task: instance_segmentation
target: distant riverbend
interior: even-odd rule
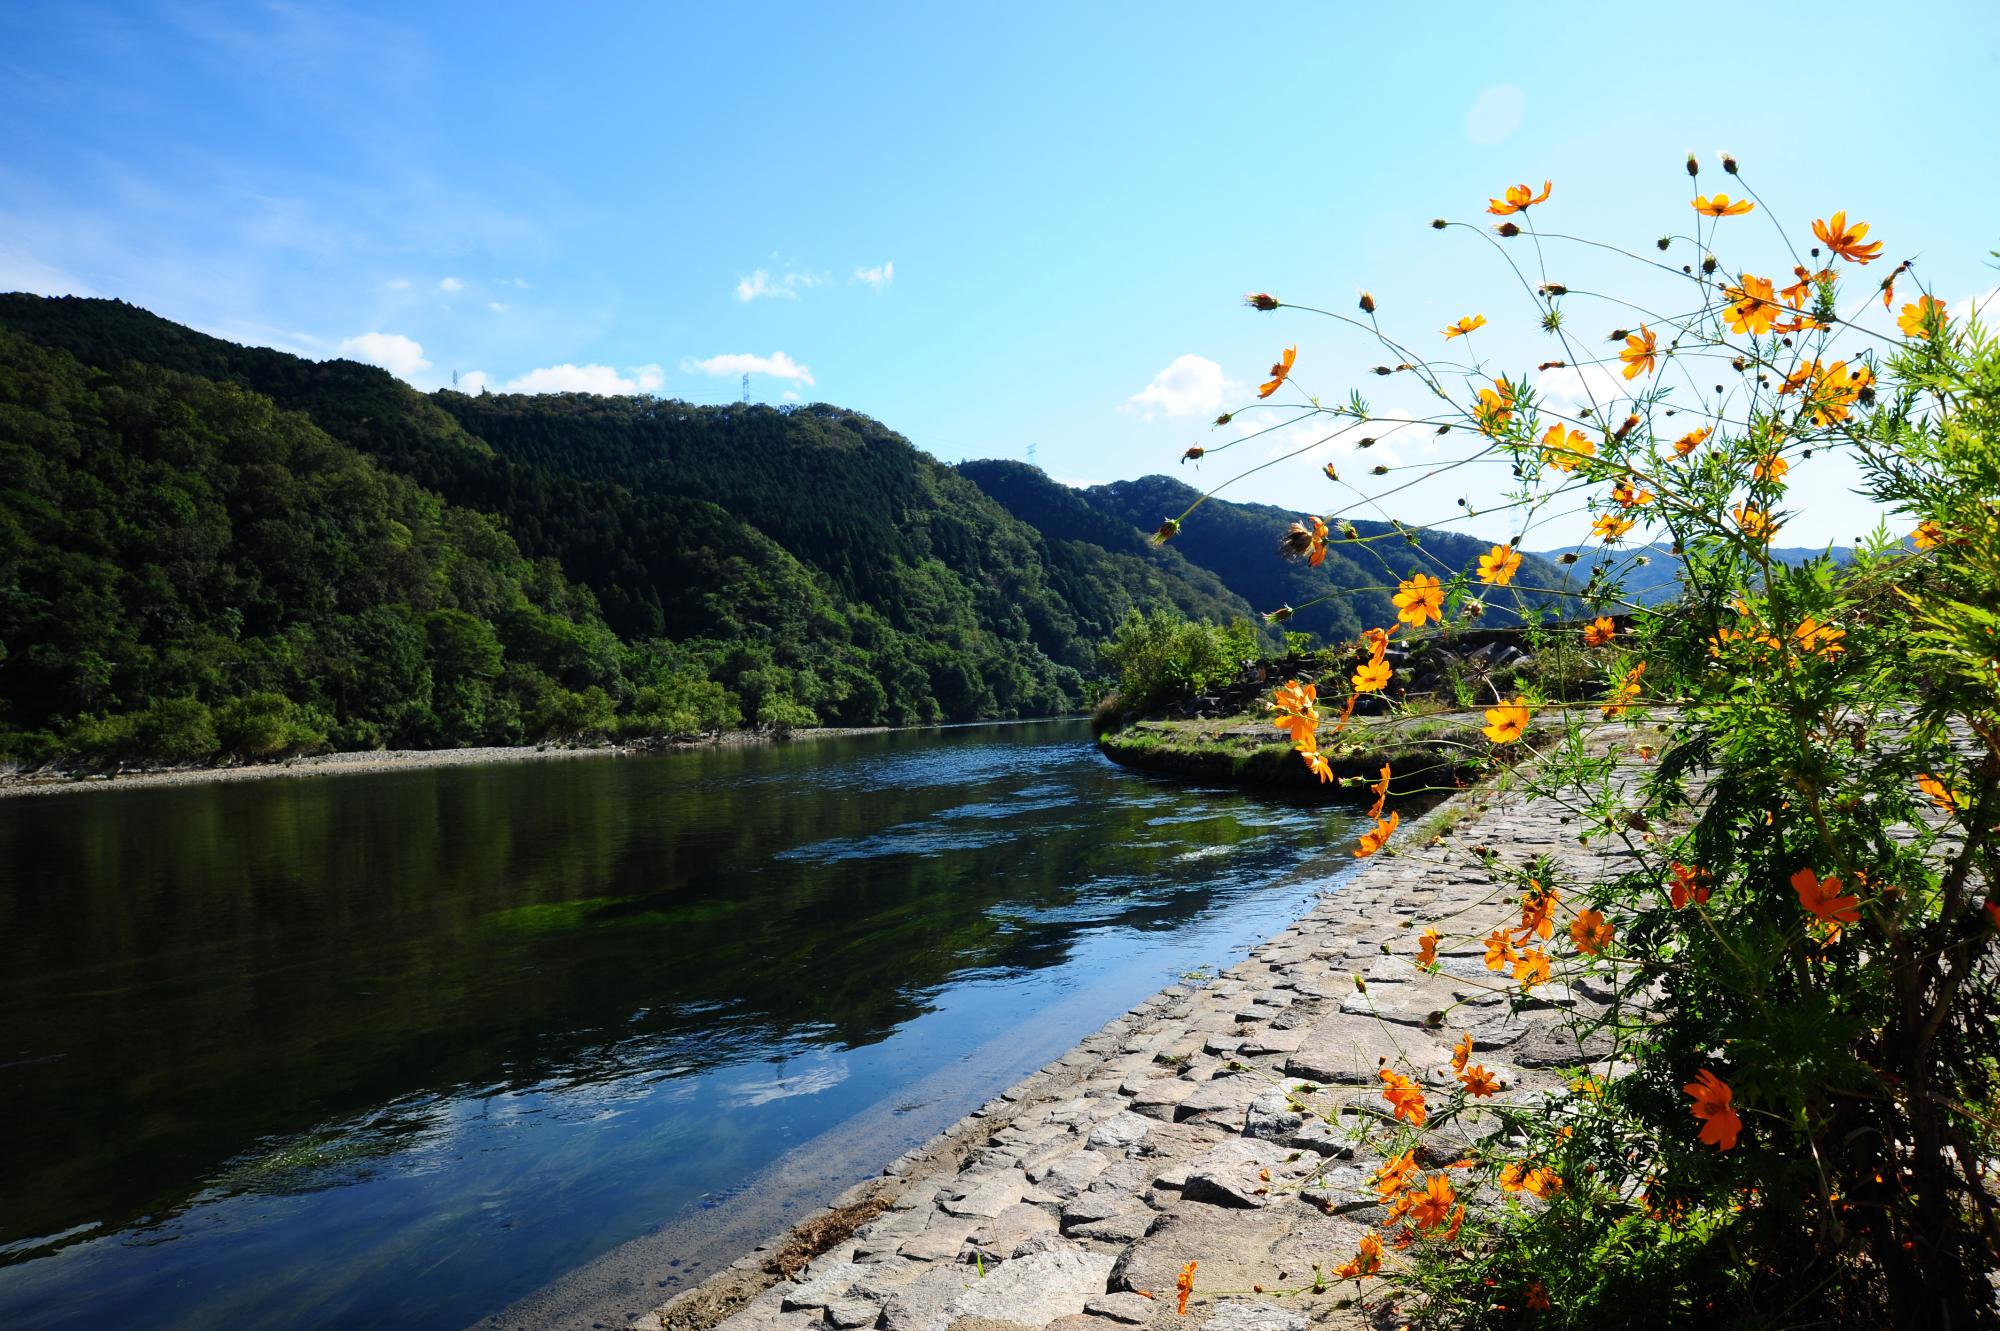
[[[0,1324],[12,1328],[466,1327],[619,1253],[650,1307],[881,1166],[1163,985],[1225,964],[1299,915],[1342,874],[1353,815],[1248,794],[1193,791],[1111,767],[1081,721],[847,735],[814,743],[696,748],[644,756],[381,769],[364,780],[304,779],[113,789],[88,800],[11,800],[0,806],[0,1105]]]

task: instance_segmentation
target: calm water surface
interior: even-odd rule
[[[610,757],[0,801],[0,1327],[466,1327],[609,1251],[705,1210],[753,1207],[777,1161],[814,1160],[807,1204],[869,1173],[1157,988],[1276,932],[1332,880],[1309,864],[1346,833],[1350,815],[1156,783],[1109,766],[1075,722],[901,733],[625,759]],[[692,1262],[654,1272],[659,1299],[708,1273]],[[784,1223],[751,1212],[756,1234]]]

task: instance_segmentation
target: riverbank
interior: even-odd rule
[[[112,774],[86,773],[0,773],[0,798],[227,782],[288,777],[306,777],[506,763],[555,758],[622,756],[684,749],[799,742],[942,727],[878,727],[833,727],[771,731],[724,731],[687,739],[661,737],[620,743],[502,746],[433,750],[370,750],[304,756],[236,766],[198,766],[132,769]],[[1072,718],[1034,718],[1038,720],[1063,720]],[[999,721],[966,724],[1006,724]]]
[[[1322,750],[1334,779],[1323,783],[1299,757],[1265,710],[1218,716],[1137,720],[1099,737],[1099,750],[1114,762],[1139,770],[1213,785],[1269,788],[1351,802],[1357,788],[1375,782],[1384,763],[1392,767],[1391,800],[1433,803],[1490,771],[1482,711],[1475,709],[1353,717],[1337,736],[1322,737]],[[1522,739],[1529,748],[1538,747],[1558,729],[1538,721]]]
[[[1469,1032],[1482,1063],[1501,1077],[1504,1100],[1523,1101],[1552,1090],[1608,1052],[1608,1040],[1589,1032],[1613,996],[1580,984],[1513,1001],[1492,986],[1479,939],[1517,912],[1485,868],[1487,850],[1509,864],[1539,853],[1579,879],[1618,871],[1616,851],[1581,846],[1568,813],[1493,782],[1458,794],[1419,820],[1304,917],[1213,980],[1158,993],[883,1172],[709,1280],[628,1324],[653,1331],[949,1331],[1009,1325],[1061,1331],[1282,1331],[1370,1325],[1341,1288],[1276,1300],[1252,1288],[1311,1285],[1310,1270],[1343,1259],[1383,1216],[1367,1178],[1383,1163],[1349,1129],[1354,1109],[1379,1099],[1375,1071],[1384,1058],[1412,1060],[1433,1083],[1449,1083],[1449,1046]],[[1612,727],[1596,743],[1619,757],[1612,780],[1629,788],[1640,769],[1631,733]],[[1435,976],[1413,965],[1416,934],[1429,923],[1449,931]],[[1198,1261],[1196,1292],[1183,1317],[1170,1297],[1179,1271]],[[1332,1122],[1293,1110],[1295,1096]]]

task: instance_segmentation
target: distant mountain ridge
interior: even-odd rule
[[[231,345],[116,301],[0,295],[0,533],[0,734],[16,754],[154,746],[190,756],[259,750],[255,735],[214,733],[217,718],[249,697],[285,723],[259,732],[273,746],[316,735],[335,747],[516,742],[548,735],[743,722],[873,724],[1061,713],[1084,704],[1096,645],[1129,610],[1167,606],[1213,620],[1252,614],[1250,605],[1177,555],[1126,541],[1047,540],[958,474],[875,421],[837,408],[702,407],[643,398],[422,395],[378,368]],[[416,562],[399,581],[362,580],[385,540],[405,543]],[[273,441],[279,517],[242,462]],[[350,479],[332,492],[291,483],[327,467]],[[254,616],[233,598],[251,585],[266,586]],[[200,546],[183,540],[181,514],[200,513]],[[294,598],[262,576],[268,568],[296,578]],[[106,535],[106,526],[155,534],[140,543]]]

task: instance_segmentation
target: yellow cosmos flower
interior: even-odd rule
[[[1494,545],[1489,552],[1480,556],[1478,560],[1478,576],[1482,582],[1499,587],[1506,587],[1518,571],[1522,562],[1522,554],[1509,545]]]
[[[1414,628],[1420,628],[1431,619],[1442,620],[1443,589],[1439,581],[1430,575],[1419,574],[1400,583],[1391,603],[1398,609],[1398,619]]]
[[[1642,373],[1651,373],[1657,366],[1656,336],[1643,324],[1638,332],[1625,337],[1625,346],[1619,353],[1619,360],[1626,362],[1623,377],[1629,381]]]
[[[1530,709],[1523,698],[1517,696],[1511,703],[1504,703],[1485,710],[1484,717],[1486,723],[1482,732],[1495,744],[1513,743],[1520,739],[1530,719]]]
[[[1869,223],[1857,222],[1849,227],[1844,210],[1834,213],[1831,219],[1814,221],[1813,228],[1814,235],[1837,256],[1859,264],[1866,264],[1879,256],[1883,247],[1881,242],[1860,243],[1869,231]]]
[[[1739,200],[1732,202],[1726,193],[1720,193],[1708,198],[1697,196],[1691,204],[1699,214],[1714,218],[1743,215],[1753,210],[1754,204],[1748,200]]]
[[[1464,317],[1441,331],[1447,340],[1466,335],[1485,325],[1487,321],[1483,315],[1476,314]]]

